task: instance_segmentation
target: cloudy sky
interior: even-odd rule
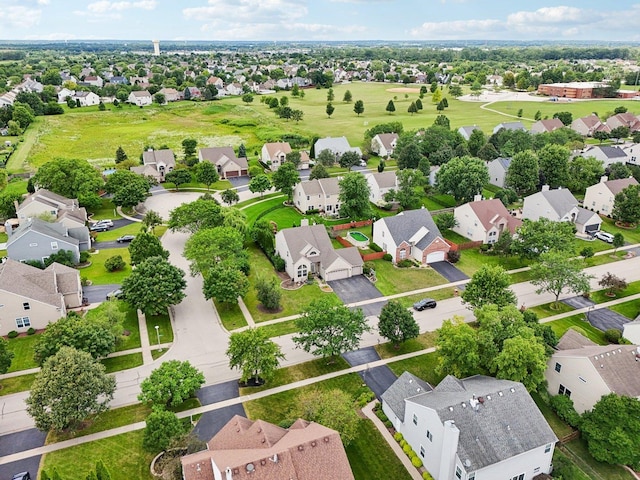
[[[162,40],[468,40],[609,40],[640,41],[640,4],[632,0],[603,1],[599,0],[565,0],[560,4],[535,0],[524,1],[488,0],[178,0],[88,1],[66,0],[0,0],[0,40],[122,39],[141,40],[156,38]]]

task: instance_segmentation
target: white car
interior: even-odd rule
[[[614,235],[611,234],[607,232],[601,231],[599,231],[595,233],[594,237],[608,243],[613,243],[614,239]]]

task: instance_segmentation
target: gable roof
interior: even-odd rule
[[[315,149],[316,156],[324,150],[329,150],[336,154],[341,155],[348,151],[354,151],[360,154],[361,152],[359,147],[351,147],[348,141],[345,136],[340,137],[327,137],[316,140],[314,151]]]
[[[466,132],[467,137],[470,137],[474,130],[482,130],[476,125],[473,126],[465,126],[459,127],[458,132],[463,133],[461,132]]]
[[[132,91],[131,93],[134,97],[139,98],[151,97],[151,93],[145,90],[140,90],[142,91]]]
[[[7,242],[7,247],[11,245],[28,232],[33,232],[53,238],[58,241],[77,246],[79,245],[79,241],[69,235],[69,229],[61,223],[52,223],[46,222],[37,218],[31,218],[26,221],[21,223],[17,229],[12,233]]]
[[[432,390],[432,387],[426,382],[410,373],[405,371],[381,396],[382,401],[386,403],[400,420],[404,422],[405,408],[405,399],[410,398],[423,392]]]
[[[34,202],[43,203],[43,204],[57,208],[66,208],[68,209],[79,208],[78,199],[71,199],[57,194],[46,189],[39,189],[26,197],[18,207],[18,211]]]
[[[588,148],[585,152],[586,155],[591,151],[596,150],[600,150],[605,157],[609,159],[620,158],[626,158],[625,152],[620,148],[616,146],[600,145],[595,145]]]
[[[387,150],[392,149],[393,147],[392,143],[398,140],[399,136],[395,133],[381,133],[376,135],[380,141],[383,147]]]
[[[406,401],[434,410],[442,423],[452,420],[460,431],[457,454],[461,461],[468,465],[467,470],[474,471],[521,454],[544,445],[557,442],[557,438],[522,383],[506,380],[501,380],[481,375],[477,375],[464,379],[458,379],[449,375],[431,391],[406,399]]]
[[[208,450],[185,456],[181,459],[185,480],[214,480],[213,465],[214,463],[224,476],[228,470],[234,480],[282,480],[286,479],[307,480],[353,480],[354,478],[338,432],[318,424],[298,419],[288,430],[260,420],[253,422],[236,414],[208,443]]]
[[[240,166],[242,168],[248,168],[248,163],[246,157],[237,157],[232,147],[228,146],[223,147],[209,147],[200,149],[200,155],[202,159],[218,165],[223,169],[228,163],[233,162]]]
[[[512,159],[511,157],[499,157],[488,163],[492,163],[499,166],[506,172],[508,169],[511,163]]]
[[[339,182],[341,178],[335,177],[330,177],[328,178],[316,179],[300,182],[300,186],[306,195],[318,195],[322,194],[327,195],[339,195],[340,191]]]
[[[542,126],[540,127],[547,132],[551,132],[564,127],[564,125],[560,119],[556,118],[549,119],[545,119],[537,121],[532,127],[532,131],[536,125]]]
[[[287,142],[275,142],[271,143],[264,143],[270,158],[276,157],[278,153],[288,154],[292,152],[291,145]]]
[[[56,281],[56,290],[63,295],[77,293],[82,289],[80,282],[80,274],[78,270],[56,262],[54,262],[43,270],[46,272],[51,272],[55,275]]]
[[[557,215],[558,214],[561,218],[568,213],[573,208],[578,206],[578,201],[568,189],[559,188],[559,189],[543,191],[533,194],[525,198],[533,198],[537,196],[543,197],[548,203]],[[539,203],[535,205],[539,207]]]
[[[637,181],[634,177],[625,178],[612,180],[604,181],[605,186],[609,189],[614,196],[629,186],[634,185],[638,185]]]
[[[500,220],[505,220],[507,228],[513,235],[517,228],[522,225],[522,220],[516,218],[509,213],[500,199],[488,199],[485,200],[469,202],[468,204],[482,224],[486,231],[497,225]]]
[[[384,222],[387,226],[396,245],[398,245],[404,241],[408,242],[418,233],[422,233],[421,238],[415,240],[415,246],[420,249],[424,249],[434,241],[437,237],[441,237],[441,233],[432,218],[430,213],[426,208],[404,211],[392,217],[385,217],[377,221]]]
[[[143,165],[156,164],[163,163],[168,166],[175,166],[175,155],[171,149],[163,149],[159,150],[148,150],[143,152]]]
[[[571,328],[565,332],[559,340],[555,348],[558,350],[570,350],[584,347],[585,346],[593,346],[598,345],[572,328]]]
[[[63,265],[55,263],[44,270],[7,258],[0,266],[0,290],[56,307],[64,308],[64,301],[62,294],[74,292],[71,282],[70,273]],[[74,270],[76,281],[78,283],[79,272],[73,268],[69,270]]]
[[[369,174],[368,177],[370,177],[374,183],[376,183],[380,189],[389,188],[395,188],[397,184],[397,179],[395,171],[387,171],[385,172],[381,172]]]
[[[516,121],[514,122],[506,122],[498,124],[495,128],[499,130],[499,129],[503,128],[507,130],[526,130],[526,127],[520,121]]]

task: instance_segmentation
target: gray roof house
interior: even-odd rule
[[[541,218],[546,218],[553,221],[567,221],[575,224],[578,233],[594,235],[598,230],[599,232],[602,220],[598,214],[579,206],[577,200],[569,190],[560,188],[550,191],[548,186],[543,186],[543,190],[524,198],[522,213],[522,220],[526,219],[535,221]]]
[[[393,263],[406,259],[414,259],[422,264],[428,264],[445,260],[447,252],[451,249],[449,244],[445,241],[427,209],[422,208],[417,210],[408,210],[392,217],[384,217],[373,223],[373,241],[386,252],[392,255]]]
[[[151,177],[159,182],[164,181],[164,176],[175,168],[176,162],[174,152],[170,149],[166,149],[156,150],[150,149],[142,153],[143,161],[143,165],[140,166],[130,167],[130,170],[138,174]]]
[[[20,204],[16,206],[16,212],[18,220],[23,221],[29,218],[44,215],[50,215],[58,221],[71,228],[84,226],[87,220],[87,213],[85,207],[80,207],[77,199],[70,199],[45,189],[38,189],[37,191],[27,196]]]
[[[593,157],[603,162],[605,168],[613,163],[620,162],[626,162],[627,158],[627,155],[623,149],[617,146],[601,145],[594,145],[588,147],[582,152],[582,156],[587,157]]]
[[[473,131],[477,130],[481,130],[479,126],[473,125],[475,126],[463,126],[458,129],[458,133],[466,140],[468,141],[470,138]]]
[[[479,375],[461,379],[448,375],[434,389],[410,374],[404,373],[382,396],[382,408],[386,415],[423,462],[425,467],[435,480],[502,478],[530,479],[539,474],[551,472],[551,464],[556,437],[524,386],[518,382]]]
[[[489,183],[498,187],[503,188],[505,187],[506,174],[511,163],[512,158],[506,157],[500,157],[488,162],[487,161],[487,166],[490,178]]]
[[[277,231],[275,249],[277,254],[285,260],[285,269],[290,278],[296,282],[306,281],[309,274],[317,274],[326,281],[342,279],[362,274],[363,261],[356,247],[334,249],[328,234],[324,225],[303,226]]]
[[[342,137],[329,137],[318,139],[314,145],[314,149],[316,158],[324,150],[329,150],[335,155],[337,160],[344,152],[352,151],[361,156],[362,154],[360,147],[351,147],[345,136]]]
[[[51,323],[66,315],[66,309],[80,307],[82,299],[82,290],[79,271],[54,262],[44,270],[13,260],[9,258],[0,264],[0,296],[3,306],[0,312],[0,335],[6,335],[13,330],[24,332],[31,328],[42,329]]]
[[[88,250],[90,246],[89,230],[85,227],[77,228],[69,228],[60,223],[49,223],[37,218],[30,218],[13,231],[6,231],[9,236],[7,243],[7,257],[18,261],[31,260],[38,260],[42,261],[53,253],[63,250],[71,250],[75,264],[79,262],[80,251]]]
[[[527,131],[526,127],[520,121],[517,121],[513,122],[506,122],[498,124],[493,130],[494,135],[496,133],[503,128],[507,130],[516,130]]]
[[[378,205],[382,205],[387,203],[384,199],[385,194],[392,190],[397,190],[397,177],[395,171],[383,171],[385,172],[370,173],[365,175],[368,184],[370,188],[370,202]]]

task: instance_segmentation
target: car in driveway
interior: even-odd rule
[[[109,228],[110,227],[106,224],[94,224],[89,227],[89,230],[93,232],[104,232],[108,230]]]
[[[99,224],[103,224],[108,226],[109,227],[113,227],[114,225],[112,220],[110,219],[102,219],[104,220],[100,220],[96,221],[96,225]]]
[[[13,479],[11,480],[31,480],[31,477],[29,472],[27,471],[19,473],[13,475]]]
[[[123,297],[123,292],[121,289],[117,289],[108,293],[106,296],[106,300],[118,299],[122,299]]]
[[[135,239],[135,236],[133,235],[124,235],[116,239],[116,242],[121,243],[125,243],[130,242]]]
[[[433,299],[429,298],[425,298],[418,301],[413,304],[413,308],[417,311],[421,311],[427,308],[436,308],[437,304],[437,302]]]
[[[613,243],[614,239],[614,235],[607,232],[601,231],[599,231],[594,234],[594,237],[607,243]]]

